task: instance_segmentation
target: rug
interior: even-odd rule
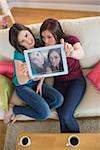
[[[16,150],[16,140],[18,136],[19,133],[21,132],[42,133],[55,133],[60,132],[59,122],[57,121],[52,122],[48,121],[39,122],[35,121],[31,122],[30,121],[28,122],[17,122],[13,124],[8,124],[7,129],[5,141],[4,150]]]

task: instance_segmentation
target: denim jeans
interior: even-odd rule
[[[60,83],[55,83],[54,87],[59,91],[61,92],[64,97],[64,101],[63,105],[60,106],[62,107],[57,108],[57,112],[59,117],[61,129],[62,134],[63,133],[76,133],[80,132],[79,130],[79,126],[74,116],[74,112],[76,108],[82,99],[83,96],[85,92],[86,86],[86,82],[84,78],[85,77],[81,77],[70,81],[58,82]]]
[[[51,113],[51,109],[57,108],[62,105],[63,101],[64,98],[63,98],[62,94],[61,94],[55,89],[51,87],[50,87],[44,83],[42,87],[42,96],[41,96],[35,92],[37,83],[32,82],[32,83],[24,85],[18,86],[15,87],[17,95],[25,102],[26,102],[26,106],[14,106],[13,111],[15,115],[22,114],[36,119],[43,120],[47,119],[49,117]]]

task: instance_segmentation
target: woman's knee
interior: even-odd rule
[[[70,122],[70,121],[72,117],[72,116],[68,111],[67,113],[61,112],[58,111],[58,114],[63,123],[67,123]]]
[[[55,96],[57,108],[61,106],[63,104],[64,100],[64,98],[62,94],[58,92],[58,94],[55,94]]]
[[[50,117],[51,113],[50,109],[43,109],[43,113],[42,111],[40,119],[42,120],[46,120]]]
[[[61,106],[63,104],[64,100],[64,99],[63,95],[60,94],[57,100],[58,100],[58,106]]]

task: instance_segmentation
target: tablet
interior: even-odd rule
[[[40,77],[46,77],[57,76],[61,75],[68,74],[67,58],[66,57],[64,49],[64,45],[62,44],[59,44],[50,46],[35,48],[27,50],[24,50],[25,59],[28,66],[29,75],[32,79]]]

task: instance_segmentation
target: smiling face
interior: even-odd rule
[[[49,59],[52,66],[57,67],[59,66],[61,59],[59,55],[56,51],[52,51],[49,55]]]
[[[45,45],[45,46],[54,45],[57,43],[56,40],[51,32],[47,30],[46,30],[42,32],[42,40],[44,41]]]
[[[18,41],[19,45],[25,47],[27,49],[29,49],[34,48],[35,42],[35,40],[32,34],[27,30],[21,30],[18,35]]]
[[[31,54],[31,61],[39,67],[43,67],[44,62],[44,58],[42,54],[40,53],[42,52],[35,52]]]

